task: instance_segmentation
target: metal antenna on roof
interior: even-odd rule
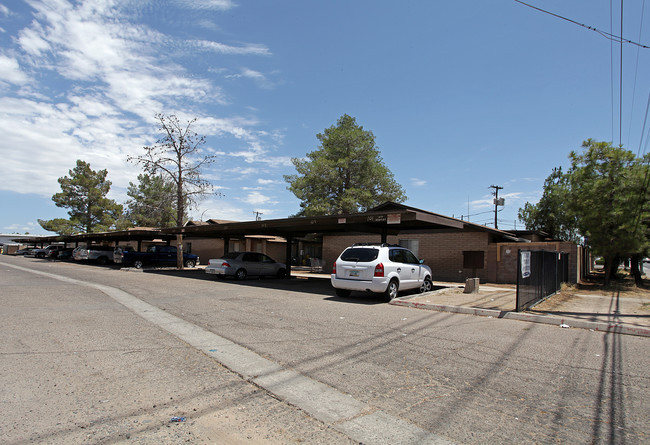
[[[261,219],[261,215],[264,213],[257,211],[253,211],[253,212],[255,215],[255,219],[256,221],[260,221]]]

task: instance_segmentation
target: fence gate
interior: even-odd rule
[[[559,291],[562,282],[568,282],[568,268],[569,254],[556,252],[540,251],[520,250],[518,255],[517,280],[516,311],[520,311],[525,310],[531,307]]]

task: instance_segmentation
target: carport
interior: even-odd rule
[[[38,237],[37,239],[31,238],[21,238],[14,240],[18,242],[26,242],[38,244],[42,247],[47,244],[58,243],[63,243],[66,245],[73,242],[76,248],[80,242],[88,244],[93,243],[112,243],[116,246],[119,242],[126,241],[133,241],[137,242],[137,250],[140,251],[143,241],[149,241],[160,240],[170,246],[171,241],[175,238],[175,235],[161,231],[160,229],[144,228],[132,228],[123,231],[103,232],[82,234],[70,235],[61,235]]]
[[[386,242],[389,235],[397,235],[403,231],[463,231],[474,224],[400,204],[387,202],[364,213],[311,217],[301,217],[259,221],[237,222],[229,222],[162,229],[165,233],[190,237],[219,238],[224,239],[224,253],[228,252],[230,239],[253,235],[265,235],[282,237],[286,239],[285,263],[287,267],[287,279],[291,273],[291,247],[295,238],[305,236],[312,233],[365,233],[380,234],[382,243]],[[497,237],[511,241],[518,240],[510,234],[481,226],[481,230],[493,232]]]
[[[150,241],[159,240],[166,243],[166,245],[170,245],[175,236],[171,234],[166,233],[159,229],[145,228],[131,228],[123,231],[105,232],[73,235],[66,238],[65,242],[74,242],[77,246],[79,242],[92,243],[113,243],[114,246],[117,246],[119,242],[129,241],[133,241],[137,242],[137,250],[141,251],[142,241]]]

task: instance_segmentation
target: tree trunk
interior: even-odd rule
[[[181,271],[184,267],[183,254],[183,235],[181,234],[177,234],[177,269]]]
[[[642,259],[641,255],[637,254],[632,256],[631,261],[631,273],[634,278],[637,287],[642,288],[643,286],[643,281],[640,270],[639,264]]]

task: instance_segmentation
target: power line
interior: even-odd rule
[[[609,88],[610,98],[612,109],[612,143],[614,140],[614,123],[616,119],[614,117],[614,53],[614,41],[610,39],[609,46]],[[614,30],[614,0],[609,0],[609,30],[612,31]]]
[[[649,93],[648,99],[643,126],[642,128],[641,137],[638,150],[637,153],[637,157],[640,157],[641,150],[642,144],[643,146],[643,141],[646,125],[648,116],[648,112],[650,108],[650,95]],[[646,139],[646,146],[647,144],[647,137]],[[645,148],[644,150],[644,155],[645,153]]]
[[[622,107],[623,103],[623,41],[621,37],[620,43],[620,57],[619,96],[619,146],[622,146],[622,115],[623,111]],[[622,37],[623,34],[623,0],[621,0],[620,15],[621,24],[620,25],[620,33]]]
[[[634,113],[635,98],[638,74],[640,53],[640,49],[641,48],[637,47],[636,55],[635,72],[633,87],[632,97],[632,101],[630,109],[630,119],[628,131],[628,144],[631,136],[632,124],[632,117]],[[645,7],[645,0],[643,0],[640,17],[640,21],[639,32],[638,40],[640,40],[642,35],[643,24]]]
[[[628,39],[625,39],[620,36],[615,35],[611,33],[600,30],[594,27],[583,24],[568,18],[534,6],[530,4],[524,2],[520,0],[513,0],[516,2],[541,12],[569,22],[582,27],[596,32],[602,36],[611,40],[615,42],[627,43],[635,45],[641,48],[650,49],[650,47],[633,41]]]

